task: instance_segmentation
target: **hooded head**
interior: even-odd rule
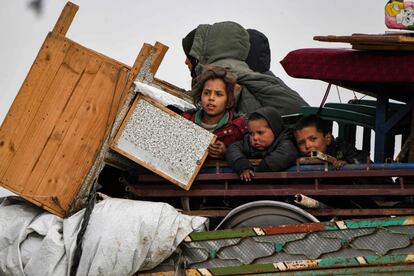
[[[194,37],[196,32],[196,29],[193,29],[187,36],[182,39],[182,43],[183,49],[187,59],[185,63],[187,64],[190,71],[191,77],[194,78],[197,76],[196,73],[195,69],[198,63],[198,60],[191,55],[190,54],[191,49],[194,41]],[[190,64],[187,63],[189,62]]]
[[[185,54],[188,58],[190,55],[190,53],[193,43],[196,30],[197,29],[193,29],[190,33],[186,34],[188,35],[182,39],[182,46]]]
[[[259,150],[265,150],[271,147],[278,136],[280,135],[284,128],[281,116],[274,107],[262,107],[257,110],[249,115],[248,120],[249,140],[252,147]]]
[[[204,24],[200,25],[183,39],[183,49],[187,56],[195,59],[198,63],[195,67],[198,76],[202,71],[202,65],[212,64],[224,67],[231,67],[227,61],[238,62],[243,63],[247,70],[249,70],[247,65],[245,63],[250,47],[249,36],[246,30],[240,25],[234,22],[227,21],[211,24]]]
[[[250,49],[246,62],[251,69],[256,72],[263,73],[269,71],[270,69],[271,54],[270,49],[268,38],[264,34],[257,30],[253,29],[247,29],[248,35],[249,33]]]
[[[266,120],[274,135],[277,136],[284,130],[284,126],[281,115],[279,113],[275,108],[270,106],[265,106],[267,107],[262,107],[251,113],[248,118],[248,121],[253,120],[255,119],[253,118],[262,118]]]

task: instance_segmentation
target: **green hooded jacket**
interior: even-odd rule
[[[261,107],[266,106],[272,106],[276,108],[281,115],[298,113],[301,106],[309,106],[298,93],[288,87],[283,81],[276,77],[254,72],[248,66],[245,61],[249,52],[250,45],[248,32],[241,26],[234,22],[227,21],[213,24],[202,24],[197,27],[189,55],[198,60],[195,70],[197,76],[201,74],[203,66],[209,64],[220,66],[228,69],[237,76],[237,81],[242,87],[241,92],[236,95],[237,113],[249,114]]]

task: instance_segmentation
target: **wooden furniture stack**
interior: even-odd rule
[[[157,42],[154,46],[144,44],[132,68],[115,60],[87,48],[64,37],[79,7],[69,1],[64,8],[54,28],[47,36],[0,129],[0,185],[41,207],[57,215],[64,217],[84,206],[85,198],[103,165],[103,156],[110,138],[119,124],[119,114],[129,103],[127,99],[132,84],[139,74],[150,75],[156,72],[168,48]]]

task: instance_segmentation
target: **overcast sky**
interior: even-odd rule
[[[207,1],[185,0],[165,0],[149,1],[127,0],[91,0],[85,1],[73,0],[80,8],[68,32],[67,37],[85,46],[131,66],[144,42],[152,44],[158,41],[171,47],[161,65],[156,77],[186,89],[190,88],[190,78],[188,70],[184,63],[185,58],[181,46],[181,40],[187,33],[200,24],[231,20],[239,23],[246,28],[255,28],[266,34],[269,38],[272,54],[271,70],[291,87],[297,91],[312,105],[319,105],[326,87],[325,83],[318,81],[294,79],[286,75],[279,62],[288,52],[299,48],[320,47],[351,47],[347,44],[337,44],[313,41],[314,35],[349,35],[353,33],[383,33],[387,30],[384,21],[384,7],[387,1],[371,0],[321,0],[317,1],[301,0],[290,1],[272,0],[253,1],[249,0],[211,0]],[[40,15],[27,7],[32,0],[0,0],[0,35],[1,39],[0,64],[0,123],[4,119],[47,34],[53,27],[66,1],[56,0],[43,0],[43,9]],[[340,89],[343,102],[353,96],[351,92]],[[337,89],[333,89],[328,100],[338,102]]]
[[[153,43],[159,41],[169,46],[170,48],[156,76],[183,88],[189,89],[190,80],[189,73],[184,63],[185,58],[181,46],[181,40],[185,35],[199,24],[229,20],[236,21],[246,28],[256,28],[268,36],[272,52],[272,70],[290,86],[297,91],[312,105],[318,105],[325,90],[326,84],[320,81],[300,80],[287,76],[279,62],[291,50],[310,47],[349,47],[349,45],[313,41],[314,35],[349,35],[353,33],[383,33],[386,29],[384,22],[384,6],[386,1],[371,0],[357,1],[321,0],[317,1],[301,0],[290,1],[270,0],[251,1],[247,0],[171,1],[166,0],[150,1],[124,0],[95,0],[81,1],[73,0],[80,8],[68,32],[67,37],[87,47],[116,59],[131,66],[144,42]],[[5,116],[47,34],[53,27],[66,1],[54,0],[43,0],[43,14],[37,15],[33,9],[28,9],[29,0],[16,0],[10,1],[0,0],[0,35],[1,39],[0,64],[0,123]],[[337,100],[335,88],[330,99]],[[343,97],[352,96],[352,93],[344,92]]]

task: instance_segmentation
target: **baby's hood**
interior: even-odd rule
[[[253,114],[255,113],[260,115],[265,118],[273,132],[274,136],[276,137],[280,135],[284,129],[284,126],[281,115],[279,113],[275,108],[270,106],[265,106],[267,107],[262,107],[251,113]]]

